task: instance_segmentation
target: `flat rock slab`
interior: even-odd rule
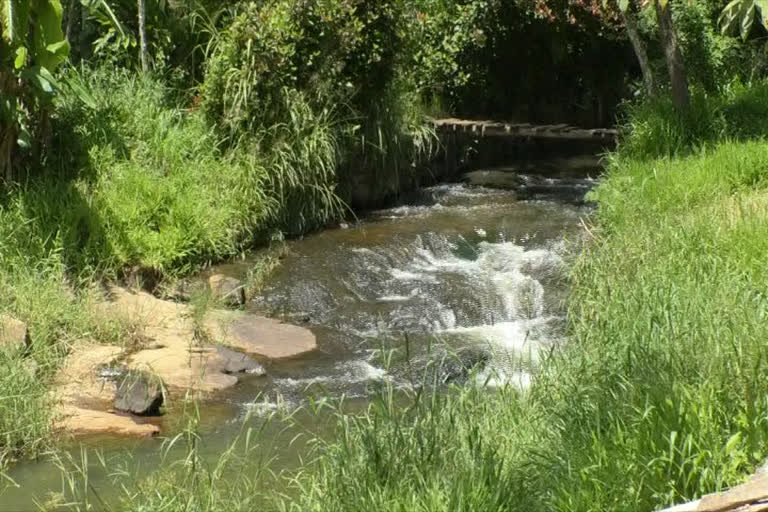
[[[235,386],[238,382],[238,378],[216,370],[223,364],[219,359],[214,347],[203,347],[191,345],[187,340],[191,339],[191,333],[182,334],[170,333],[157,333],[154,339],[160,342],[162,348],[142,350],[132,355],[129,359],[129,369],[150,370],[156,375],[161,378],[170,391],[178,393],[187,390],[192,390],[204,392],[214,392]]]
[[[282,359],[300,356],[317,349],[316,337],[309,329],[285,323],[278,320],[247,313],[233,312],[214,312],[206,323],[207,329],[217,341],[229,346],[237,348],[247,353],[257,354],[270,359]]]
[[[153,371],[170,389],[183,390],[191,389],[208,392],[216,391],[233,386],[238,382],[237,373],[264,374],[264,369],[254,361],[245,362],[244,356],[240,355],[242,370],[233,367],[233,354],[217,347],[217,343],[248,353],[272,359],[278,359],[302,355],[317,348],[315,335],[307,329],[249,313],[218,310],[207,312],[203,326],[205,343],[196,336],[196,327],[192,319],[192,310],[189,306],[162,300],[143,292],[135,293],[116,288],[111,290],[113,301],[110,307],[130,320],[144,326],[144,333],[156,348],[142,350],[129,357],[128,368]]]
[[[160,427],[151,423],[145,423],[131,415],[114,413],[89,409],[77,408],[64,409],[65,416],[57,424],[58,428],[71,434],[77,436],[108,434],[122,436],[143,438],[157,436],[160,432]]]
[[[238,384],[238,374],[264,375],[265,369],[251,355],[277,359],[299,356],[317,348],[315,336],[307,329],[249,313],[218,310],[208,312],[202,326],[195,323],[191,306],[159,299],[147,293],[130,291],[113,287],[109,292],[111,300],[102,306],[105,314],[118,316],[138,326],[146,340],[145,348],[127,355],[119,347],[98,345],[79,345],[58,374],[54,394],[59,405],[57,428],[75,434],[105,433],[143,437],[158,434],[159,427],[135,415],[110,413],[117,390],[116,379],[102,378],[99,372],[117,361],[129,371],[148,372],[160,379],[172,397],[187,391],[212,392],[222,390]],[[117,404],[127,410],[137,409]]]

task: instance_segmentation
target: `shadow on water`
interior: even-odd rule
[[[304,358],[270,363],[266,377],[244,379],[239,385],[200,406],[200,448],[203,461],[215,461],[240,431],[245,417],[256,430],[265,426],[259,440],[273,472],[293,469],[307,456],[307,439],[328,436],[333,431],[334,417],[327,413],[312,414],[308,409],[325,398],[347,397],[347,412],[366,408],[373,391],[384,381],[399,389],[406,389],[414,379],[413,369],[433,367],[441,360],[439,383],[463,381],[478,364],[482,369],[479,378],[492,386],[507,384],[525,387],[537,367],[539,351],[555,346],[563,337],[568,241],[580,237],[580,220],[587,211],[582,197],[594,182],[583,176],[542,177],[495,169],[511,176],[517,185],[508,191],[464,184],[444,184],[422,190],[406,203],[373,213],[348,228],[328,230],[289,243],[287,254],[249,308],[308,326],[317,335],[319,350]],[[47,492],[61,490],[60,473],[53,463],[21,463],[9,473],[22,487],[5,491],[0,510],[23,510],[33,494],[43,499]],[[110,457],[127,460],[121,453],[131,452],[130,468],[144,476],[159,464],[162,440],[138,442],[89,440],[88,446],[98,446]],[[95,467],[89,477],[91,483],[109,497],[109,471]],[[218,271],[244,276],[254,263],[246,261],[222,265]],[[264,419],[279,410],[293,414],[291,422]],[[520,195],[520,185],[537,182],[538,190]],[[270,482],[270,489],[280,489],[282,479]],[[458,360],[444,365],[450,354],[458,354]],[[174,455],[183,456],[182,446],[176,446]]]

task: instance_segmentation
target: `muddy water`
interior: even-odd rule
[[[536,178],[536,190],[520,199],[516,192],[452,184],[423,189],[405,205],[373,213],[358,222],[291,242],[285,258],[250,308],[306,325],[317,334],[319,349],[308,357],[269,364],[267,377],[250,378],[200,408],[202,457],[214,461],[238,433],[247,414],[253,426],[263,426],[266,416],[277,410],[296,411],[297,424],[287,431],[281,422],[268,422],[260,441],[277,459],[271,464],[274,470],[293,467],[307,449],[303,441],[289,442],[296,434],[328,431],[329,417],[302,412],[315,398],[347,396],[352,410],[364,406],[376,385],[385,380],[403,388],[413,384],[412,364],[405,365],[405,357],[424,366],[468,347],[485,363],[479,377],[492,386],[507,382],[525,387],[536,368],[538,353],[562,339],[565,257],[568,238],[578,237],[585,207],[578,201],[593,183],[590,179],[572,178]],[[60,471],[48,461],[18,464],[9,474],[21,487],[4,490],[0,510],[34,510],[33,497],[44,502],[48,493],[62,490]],[[88,440],[115,461],[108,463],[111,472],[121,466],[144,475],[159,463],[162,440],[142,441]],[[102,499],[112,499],[116,492],[108,473],[91,457],[90,484],[101,491]],[[467,377],[463,363],[446,368],[439,381],[459,381]],[[246,261],[220,267],[223,272],[244,276],[250,265]],[[79,459],[79,448],[71,452]]]

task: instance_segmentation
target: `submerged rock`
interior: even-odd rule
[[[162,383],[159,378],[147,372],[132,370],[124,373],[117,378],[117,387],[114,405],[115,409],[142,416],[155,416],[159,414],[164,399]]]
[[[490,353],[482,348],[473,346],[460,349],[452,352],[443,347],[434,348],[431,353],[415,358],[410,365],[413,377],[419,380],[424,380],[428,384],[433,382],[439,385],[452,384],[462,384],[466,382],[472,372],[482,370],[487,365],[491,358]]]
[[[515,172],[500,170],[479,170],[467,173],[464,177],[467,182],[470,186],[480,186],[508,190],[517,190],[525,184],[524,180]]]
[[[221,301],[230,306],[237,307],[244,305],[246,301],[245,285],[239,280],[222,274],[213,274],[208,280],[212,295],[215,300]]]
[[[225,347],[217,347],[216,350],[218,357],[217,364],[220,371],[227,374],[247,373],[248,374],[262,376],[266,374],[264,367],[252,358],[245,354]]]
[[[26,324],[8,315],[0,314],[0,350],[17,353],[23,353],[28,349],[31,344],[31,339]]]

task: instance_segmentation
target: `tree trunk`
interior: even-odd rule
[[[72,44],[74,24],[75,19],[80,19],[80,13],[78,12],[80,4],[80,0],[71,0],[71,2],[68,10],[65,35],[66,39],[70,44],[70,58],[73,63],[77,61],[79,46]]]
[[[655,95],[656,91],[654,76],[650,65],[645,46],[640,36],[634,13],[628,10],[621,11],[628,35],[639,63],[647,95],[651,97]]]
[[[672,1],[668,1],[665,7],[661,7],[660,0],[654,0],[662,43],[671,84],[673,101],[679,110],[684,111],[688,109],[690,101],[690,94],[685,66],[674,28],[671,15]]]
[[[138,18],[139,26],[140,48],[140,54],[142,70],[145,74],[149,69],[146,29],[146,11],[145,0],[138,0]]]

